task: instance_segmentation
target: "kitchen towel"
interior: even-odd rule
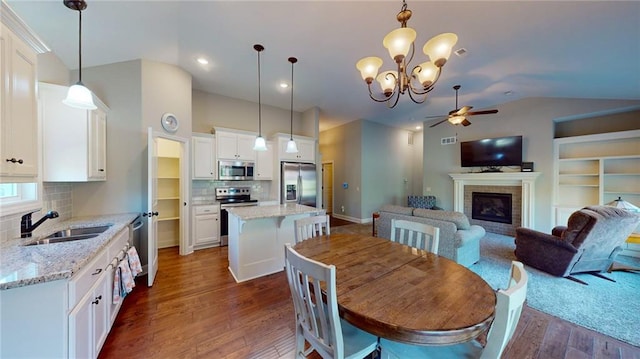
[[[121,275],[120,270],[117,266],[114,271],[113,287],[112,302],[113,304],[117,304],[120,302],[121,298],[121,283],[120,279]]]
[[[135,277],[142,272],[142,268],[138,253],[135,247],[131,246],[128,251],[127,253],[128,261],[132,276]]]
[[[118,265],[118,269],[120,273],[120,281],[121,285],[120,296],[123,298],[134,289],[132,288],[135,287],[135,283],[128,262],[123,260]]]

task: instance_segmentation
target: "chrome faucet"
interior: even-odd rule
[[[36,222],[37,223],[32,224],[32,220],[31,215],[37,211],[33,211],[26,214],[21,217],[21,238],[32,237],[32,231],[34,230],[44,222],[48,219],[59,218],[59,213],[55,211],[50,211],[46,213],[43,217]]]

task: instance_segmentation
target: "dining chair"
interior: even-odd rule
[[[294,221],[295,229],[295,242],[298,243],[305,240],[315,236],[326,235],[330,235],[330,219],[329,215],[317,215],[319,216],[314,216],[302,218]]]
[[[400,343],[380,338],[381,359],[443,358],[466,358],[499,359],[502,353],[512,337],[518,323],[526,296],[528,276],[521,262],[512,261],[509,287],[504,290],[500,290],[496,292],[497,301],[494,320],[488,332],[486,343],[484,347],[476,340],[449,346],[422,346]]]
[[[365,358],[377,349],[378,337],[363,331],[353,326],[339,317],[336,289],[336,267],[332,265],[327,265],[305,257],[301,255],[292,248],[290,244],[285,245],[285,268],[294,306],[296,323],[296,358],[304,358],[314,350],[324,358],[348,359]],[[305,341],[311,346],[305,352]]]
[[[400,243],[416,248],[426,250],[437,255],[438,252],[439,240],[439,228],[437,227],[422,223],[404,220],[391,219],[391,240]]]

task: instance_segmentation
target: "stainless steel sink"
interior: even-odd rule
[[[98,232],[93,234],[83,234],[70,236],[58,237],[48,237],[33,241],[24,245],[27,246],[38,245],[65,242],[94,238],[100,235]]]
[[[55,232],[43,238],[26,243],[25,246],[47,244],[64,242],[88,239],[97,237],[102,233],[109,229],[112,225],[106,225],[104,226],[100,226],[76,228],[69,228]]]
[[[45,237],[45,239],[57,238],[64,237],[69,237],[81,235],[92,234],[99,234],[104,232],[112,226],[97,226],[95,227],[71,228],[66,229],[55,232]]]

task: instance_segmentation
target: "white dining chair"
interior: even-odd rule
[[[494,320],[488,332],[486,343],[484,347],[476,340],[449,346],[422,346],[400,343],[380,338],[381,359],[391,359],[436,358],[440,359],[451,358],[466,358],[499,359],[513,335],[518,323],[526,296],[528,276],[521,262],[512,261],[509,287],[504,290],[500,290],[496,292],[497,301]]]
[[[332,265],[327,265],[303,256],[294,250],[289,243],[285,245],[285,260],[287,277],[294,305],[296,324],[296,358],[304,358],[314,350],[323,358],[349,359],[364,358],[377,349],[378,337],[363,331],[353,326],[339,317],[336,288],[336,267]],[[305,351],[305,341],[311,346]],[[322,302],[325,297],[327,302]]]
[[[314,216],[298,219],[294,221],[295,233],[295,242],[298,243],[304,240],[317,236],[330,234],[330,219],[329,215],[317,215],[319,216]]]
[[[438,252],[439,240],[439,228],[437,227],[422,223],[404,220],[391,219],[391,240],[400,243],[416,248],[426,250],[437,255]]]

